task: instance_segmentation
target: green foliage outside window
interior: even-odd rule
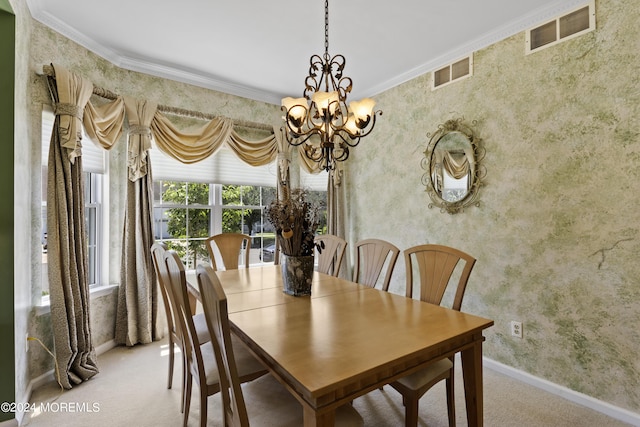
[[[206,238],[213,234],[213,223],[219,219],[212,218],[216,202],[212,201],[213,187],[206,183],[191,183],[172,181],[156,181],[154,185],[155,220],[154,222],[156,239],[165,241],[170,249],[175,250],[183,261],[187,269],[193,269],[199,263],[209,264],[209,257],[205,245]],[[222,202],[221,213],[221,228],[223,233],[233,232],[244,233],[252,236],[252,248],[256,248],[260,255],[263,248],[275,243],[275,235],[269,224],[263,217],[263,207],[268,205],[276,196],[276,189],[272,187],[233,185],[220,185]],[[326,192],[311,191],[308,199],[320,207],[320,220],[318,233],[326,233],[327,216],[326,211]]]
[[[170,208],[166,210],[167,230],[172,239],[180,239],[176,242],[168,242],[168,246],[176,251],[188,268],[194,268],[197,259],[208,260],[208,253],[203,241],[210,235],[211,211],[209,207],[209,185],[201,183],[189,183],[165,181],[162,187],[162,203],[186,205],[186,208]]]

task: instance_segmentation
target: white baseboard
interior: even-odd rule
[[[96,353],[98,356],[105,353],[106,352],[117,346],[115,340],[110,340],[97,347],[96,348]]]
[[[640,414],[621,408],[575,391],[565,387],[537,377],[525,372],[503,364],[493,360],[483,357],[483,366],[523,382],[551,393],[580,405],[584,406],[604,414],[610,417],[630,424],[634,426],[640,427]]]

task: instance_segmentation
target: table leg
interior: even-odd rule
[[[473,427],[483,427],[483,383],[482,360],[482,340],[478,340],[473,346],[461,352],[462,365],[465,393],[468,426]]]
[[[306,405],[303,405],[303,415],[304,427],[333,427],[335,424],[335,411],[330,411],[319,414],[312,408]]]

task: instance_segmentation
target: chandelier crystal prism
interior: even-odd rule
[[[325,51],[323,56],[313,55],[310,59],[309,75],[306,77],[303,97],[299,98],[286,97],[282,99],[282,109],[285,113],[286,133],[287,142],[295,147],[304,144],[304,152],[307,158],[320,164],[321,168],[327,171],[334,169],[336,162],[345,161],[349,156],[349,148],[357,146],[361,138],[368,135],[375,126],[376,114],[381,115],[382,111],[373,111],[376,102],[369,98],[350,102],[347,107],[347,96],[352,90],[352,79],[343,75],[346,60],[343,55],[330,56],[328,39],[329,23],[328,0],[325,0]]]

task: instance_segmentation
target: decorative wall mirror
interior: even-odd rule
[[[481,145],[481,140],[475,136],[473,128],[465,123],[461,118],[447,121],[439,126],[437,131],[433,135],[428,133],[429,142],[421,163],[422,167],[426,172],[421,179],[432,201],[428,208],[439,207],[441,211],[453,214],[463,212],[465,208],[472,205],[479,206],[477,199],[479,189],[486,174],[486,170],[481,162],[486,152]],[[472,121],[472,126],[476,126],[476,122]]]

